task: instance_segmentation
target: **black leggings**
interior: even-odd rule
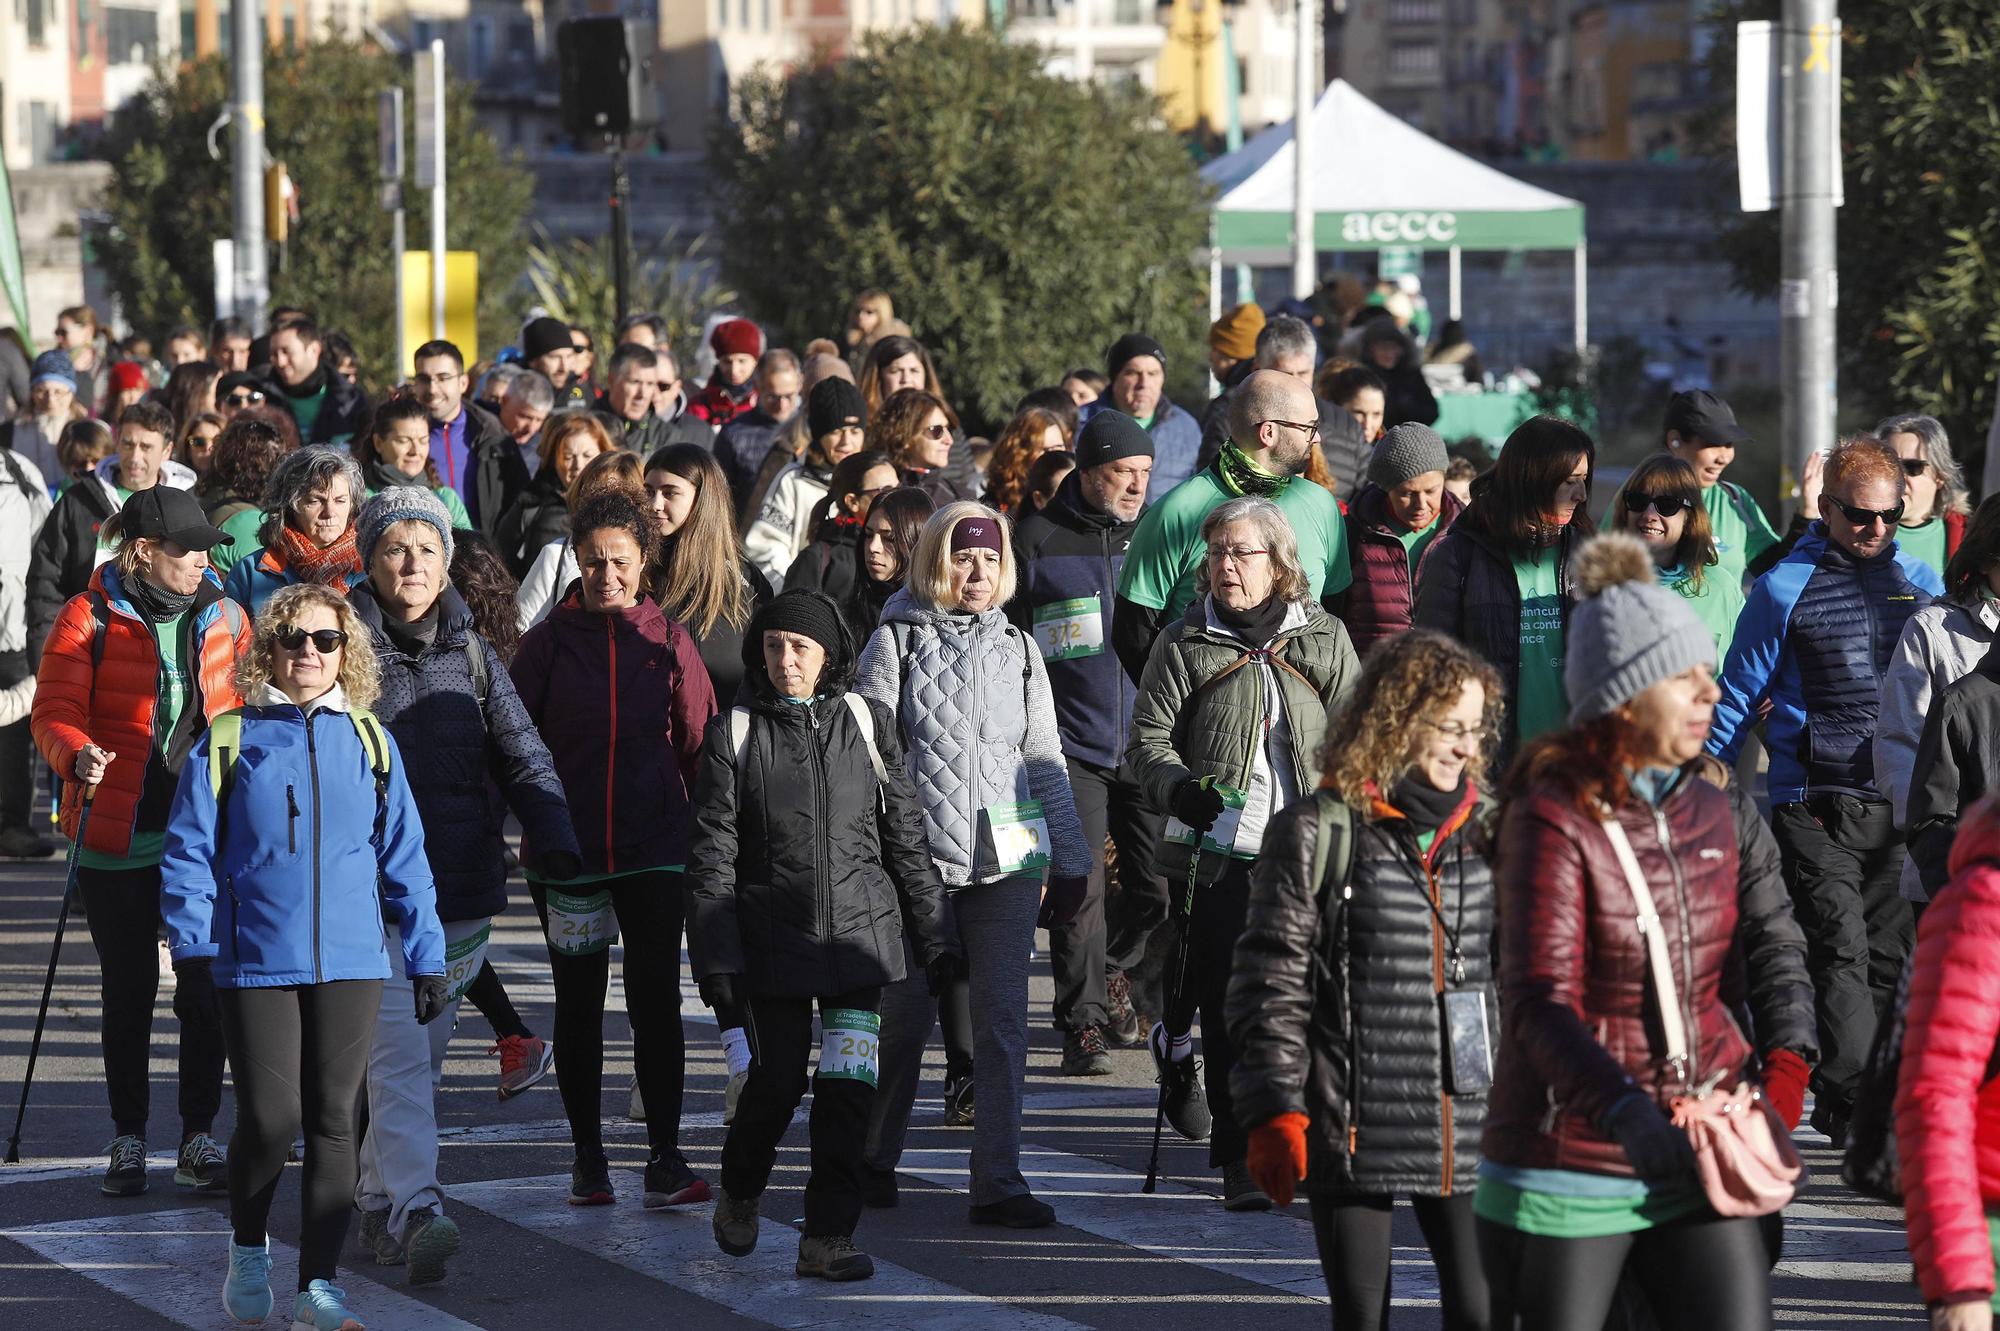
[[[1628,1234],[1591,1238],[1560,1238],[1530,1235],[1482,1218],[1478,1223],[1479,1248],[1493,1287],[1493,1327],[1509,1331],[1603,1331],[1622,1277],[1629,1270],[1662,1331],[1770,1331],[1772,1314],[1769,1281],[1770,1254],[1763,1231],[1756,1219],[1720,1219],[1710,1214]]]
[[[158,866],[115,870],[78,867],[76,883],[100,966],[102,1058],[112,1117],[117,1135],[147,1136],[150,1102],[150,1064],[155,1004],[158,990],[161,872]],[[172,1008],[180,1023],[178,1092],[181,1138],[211,1131],[220,1106],[224,1065],[223,1037],[215,990],[208,966],[191,966],[177,974]]]
[[[332,1280],[353,1205],[357,1174],[357,1112],[384,981],[366,980],[283,987],[226,989],[217,991],[235,1084],[237,1119],[227,1158],[231,1219],[236,1244],[255,1247],[266,1242],[269,1211],[296,1133],[303,1127],[306,1138],[298,1286],[303,1291],[313,1279]]]
[[[1315,1238],[1331,1300],[1332,1324],[1339,1331],[1388,1331],[1391,1302],[1391,1223],[1394,1198],[1388,1195],[1314,1195],[1310,1199]],[[1470,1192],[1447,1197],[1417,1196],[1410,1199],[1439,1275],[1444,1331],[1485,1331],[1491,1325],[1487,1281],[1482,1268]]]
[[[488,960],[483,960],[481,969],[463,995],[481,1012],[493,1029],[496,1039],[504,1039],[511,1036],[532,1037],[532,1032],[516,1011],[504,986]]]
[[[684,915],[684,875],[663,868],[582,886],[582,893],[609,890],[623,948],[623,977],[628,1017],[633,1034],[636,1074],[644,1104],[649,1145],[654,1152],[677,1149],[684,1088],[684,1034],[680,1013],[680,952]],[[578,1160],[602,1158],[601,1101],[603,1066],[603,1025],[610,970],[610,948],[579,957],[549,950],[555,997],[555,1069]],[[531,882],[531,894],[546,931],[548,916],[545,887]]]

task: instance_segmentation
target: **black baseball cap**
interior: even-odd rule
[[[163,484],[157,484],[151,488],[136,492],[126,500],[121,511],[121,532],[126,537],[140,537],[170,541],[189,550],[208,550],[219,544],[233,544],[234,538],[208,522],[197,500],[187,491]]]
[[[1738,423],[1731,406],[1719,396],[1707,390],[1693,390],[1674,394],[1667,407],[1662,431],[1676,431],[1684,441],[1696,437],[1713,446],[1734,446],[1751,441],[1751,435]]]

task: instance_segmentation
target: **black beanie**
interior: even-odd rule
[[[1107,357],[1109,378],[1115,380],[1122,369],[1133,359],[1140,356],[1149,356],[1155,358],[1164,370],[1167,363],[1166,353],[1160,343],[1149,335],[1137,331],[1121,336],[1111,347]]]
[[[749,627],[747,647],[754,642],[758,653],[762,653],[762,635],[766,632],[777,631],[801,634],[820,644],[826,651],[830,662],[839,656],[843,645],[843,628],[837,608],[827,596],[806,588],[793,588],[780,594],[755,614]]]
[[[1155,449],[1151,435],[1126,413],[1109,407],[1096,411],[1082,428],[1077,438],[1075,452],[1078,467],[1087,469],[1129,457],[1154,457]]]
[[[808,399],[807,416],[810,438],[816,440],[849,424],[866,425],[865,402],[858,388],[846,380],[833,375],[814,385]]]
[[[551,352],[573,348],[572,334],[568,325],[551,317],[544,316],[529,322],[522,331],[522,352],[525,360],[532,361]]]

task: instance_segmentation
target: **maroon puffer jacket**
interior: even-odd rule
[[[1683,1085],[1663,1064],[1664,1039],[1648,996],[1646,949],[1638,928],[1635,901],[1602,827],[1557,788],[1543,783],[1509,801],[1503,813],[1497,863],[1502,1032],[1482,1149],[1486,1158],[1502,1164],[1631,1176],[1633,1171],[1622,1151],[1598,1126],[1607,1108],[1636,1086],[1664,1107]],[[1705,780],[1684,778],[1658,811],[1634,797],[1617,813],[1653,895],[1666,935],[1693,1059],[1689,1077],[1698,1084],[1724,1070],[1723,1087],[1737,1085],[1752,1053],[1719,991],[1737,922],[1738,847],[1729,796]]]
[[[1412,627],[1416,585],[1405,550],[1388,516],[1385,491],[1370,481],[1357,492],[1345,520],[1354,581],[1345,594],[1341,615],[1358,655],[1365,657],[1374,644]],[[1446,490],[1435,534],[1417,560],[1420,571],[1440,538],[1464,509],[1460,501]]]

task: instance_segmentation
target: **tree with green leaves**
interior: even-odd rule
[[[737,85],[731,118],[717,121],[710,151],[725,276],[755,313],[798,341],[838,333],[851,296],[873,286],[890,292],[897,314],[932,352],[955,406],[984,428],[1005,420],[1024,391],[1054,383],[1078,364],[1100,365],[1106,349],[1123,331],[1145,330],[1169,351],[1169,389],[1186,401],[1202,391],[1205,274],[1196,257],[1208,227],[1204,188],[1183,145],[1159,125],[1156,101],[1142,91],[1079,84],[1044,73],[1041,52],[978,30],[926,25],[868,39],[850,60],[809,64],[784,75],[760,69]]]
[[[1923,410],[1945,422],[1961,458],[1977,461],[1996,402],[1995,367],[2000,364],[2000,314],[1993,297],[2000,284],[2000,171],[2000,34],[1991,0],[1847,0],[1842,6],[1842,150],[1845,202],[1838,215],[1839,329],[1842,399],[1860,408],[1867,422],[1896,411]],[[1779,272],[1779,213],[1734,213],[1734,188],[1725,186],[1724,245],[1742,287],[1754,293],[1776,294]],[[1733,78],[1735,20],[1778,18],[1778,0],[1733,0],[1716,12],[1724,36],[1709,64],[1721,87]],[[1726,162],[1734,145],[1722,136],[1712,145]]]
[[[380,207],[375,89],[401,85],[407,106],[415,104],[410,70],[391,55],[338,41],[266,51],[264,93],[267,153],[285,164],[298,192],[298,214],[281,262],[271,263],[271,300],[312,309],[323,328],[340,330],[352,340],[369,379],[395,382],[394,266],[390,214]],[[114,119],[107,147],[114,171],[105,198],[111,222],[100,254],[128,321],[156,337],[176,324],[205,325],[214,313],[213,241],[233,234],[232,190],[225,132],[221,159],[209,155],[208,134],[228,104],[228,64],[219,57],[158,71],[143,92]],[[528,172],[509,160],[475,118],[469,84],[450,83],[447,92],[447,245],[479,253],[481,349],[498,349],[518,334],[519,283],[527,257],[520,239],[534,186]],[[428,236],[429,192],[406,187],[410,236]]]

